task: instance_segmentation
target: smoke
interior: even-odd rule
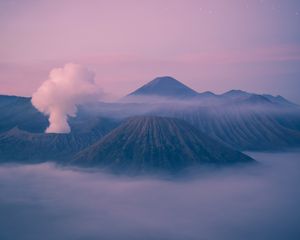
[[[229,240],[236,239],[251,240],[280,239],[298,240],[300,235],[299,223],[300,219],[300,212],[299,208],[300,194],[299,182],[300,152],[293,153],[248,153],[262,164],[240,168],[229,168],[197,173],[192,178],[175,180],[152,178],[131,178],[123,176],[114,176],[96,171],[84,172],[58,168],[50,164],[24,165],[0,165],[0,239],[45,240],[61,239],[68,240],[96,239],[117,240],[160,239],[171,240]]]
[[[95,76],[93,72],[77,64],[69,63],[62,68],[56,68],[51,71],[49,75],[49,79],[44,82],[33,95],[31,102],[38,110],[46,115],[49,115],[49,126],[46,130],[47,133],[66,133],[70,132],[70,127],[67,121],[69,116],[76,117],[77,105],[93,100],[98,96],[99,92],[94,81]]]

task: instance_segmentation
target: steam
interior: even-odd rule
[[[42,84],[33,95],[31,102],[38,110],[46,115],[49,115],[49,126],[46,130],[47,133],[70,133],[70,127],[67,121],[69,116],[76,116],[77,108],[77,104],[82,104],[93,99],[95,99],[98,94],[97,86],[95,85],[94,78],[95,76],[93,72],[77,64],[69,63],[62,68],[56,68],[51,71],[49,75],[49,79]]]

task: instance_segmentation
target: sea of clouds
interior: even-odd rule
[[[19,239],[26,240],[42,239],[47,240],[62,239],[66,240],[119,239],[141,240],[162,239],[206,240],[222,239],[226,240],[239,239],[246,240],[287,239],[292,240],[300,239],[300,210],[299,206],[300,198],[300,152],[290,153],[249,153],[262,164],[255,166],[231,168],[199,172],[190,177],[182,177],[178,179],[169,179],[145,177],[131,177],[110,175],[99,171],[81,171],[74,169],[61,168],[52,164],[20,165],[0,165],[0,239],[5,240]]]

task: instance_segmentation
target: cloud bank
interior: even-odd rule
[[[67,120],[69,116],[76,116],[77,109],[77,105],[96,99],[99,94],[99,90],[94,81],[95,77],[94,73],[80,65],[71,63],[67,63],[63,68],[55,68],[50,72],[49,79],[44,82],[32,96],[32,103],[38,110],[46,115],[49,115],[49,126],[46,130],[47,133],[70,133],[70,127]]]
[[[300,235],[299,225],[300,217],[299,205],[300,197],[299,153],[273,154],[261,153],[250,155],[262,163],[260,167],[251,167],[204,172],[197,177],[175,181],[159,179],[143,178],[132,178],[113,176],[98,172],[83,172],[65,169],[60,169],[48,164],[9,166],[0,165],[0,181],[1,185],[0,202],[0,239],[47,240],[61,239],[68,240],[94,239],[119,240],[163,239],[168,240],[231,240],[235,239],[252,240],[281,239],[298,240]]]

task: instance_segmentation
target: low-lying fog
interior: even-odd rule
[[[168,180],[131,178],[112,176],[97,172],[83,172],[58,168],[50,164],[26,165],[13,166],[4,165],[0,166],[0,240],[41,240],[112,239],[128,239],[132,240],[157,239],[234,240],[232,239],[253,240],[300,239],[300,152],[292,153],[249,153],[261,163],[261,166],[221,170],[208,173],[202,173],[201,176],[175,181]]]

